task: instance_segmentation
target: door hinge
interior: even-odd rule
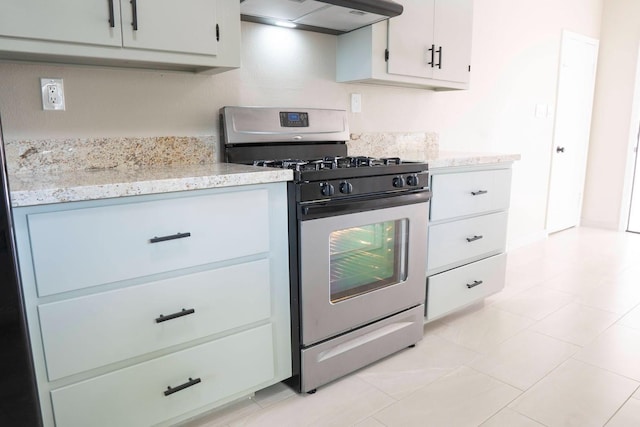
[[[216,40],[219,41],[220,41],[220,31],[219,24],[216,24]]]
[[[389,58],[389,50],[387,49],[385,49],[385,61],[388,62]]]

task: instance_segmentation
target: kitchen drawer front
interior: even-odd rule
[[[267,190],[253,190],[194,197],[63,211],[28,215],[28,222],[38,294],[44,296],[112,282],[265,252],[269,248]]]
[[[273,347],[271,325],[260,327],[104,375],[54,390],[51,395],[57,427],[93,427],[108,426],[129,427],[150,426],[211,404],[235,394],[255,391],[255,387],[274,377]],[[175,388],[189,382],[189,378],[202,381],[165,397],[168,387]]]
[[[444,174],[433,174],[432,179],[433,196],[431,202],[430,221],[436,221],[456,217],[464,216],[499,210],[508,209],[510,197],[511,169],[492,170]]]
[[[429,277],[428,280],[426,316],[428,320],[434,319],[454,310],[479,300],[502,289],[505,282],[506,254],[501,254]]]
[[[38,307],[48,375],[50,381],[171,346],[269,318],[271,304],[268,260],[254,262],[192,274],[123,289],[42,305]],[[165,321],[159,317],[172,314],[181,315]]]
[[[473,260],[480,256],[495,254],[505,250],[508,213],[503,212],[491,214],[430,226],[428,233],[428,246],[427,267],[429,272],[443,267],[459,265],[466,260]]]

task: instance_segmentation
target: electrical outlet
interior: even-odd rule
[[[65,110],[65,102],[63,82],[63,79],[45,78],[40,79],[42,98],[42,104],[43,110]]]
[[[362,111],[362,101],[361,94],[357,93],[353,93],[352,95],[351,93],[351,109],[352,113],[361,113]]]

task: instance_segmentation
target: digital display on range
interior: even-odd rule
[[[280,112],[280,122],[282,127],[309,127],[309,122],[308,113],[302,112]]]

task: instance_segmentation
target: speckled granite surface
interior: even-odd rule
[[[16,207],[179,191],[286,181],[292,179],[292,172],[288,170],[270,169],[215,162],[217,144],[213,136],[198,137],[103,138],[27,141],[5,141],[9,174],[12,205]],[[405,160],[428,162],[431,168],[463,166],[516,161],[521,157],[516,154],[500,154],[439,151],[438,134],[427,132],[408,133],[367,133],[353,134],[347,143],[349,154],[376,157],[400,157]]]
[[[434,169],[446,167],[468,166],[510,162],[520,160],[521,156],[518,154],[494,153],[481,153],[467,152],[445,151],[440,151],[437,155],[429,158],[427,160],[430,169]]]
[[[216,163],[216,142],[213,136],[195,137],[167,137],[127,138],[88,138],[84,139],[5,141],[12,207],[16,207],[168,192],[286,181],[292,179],[292,171],[222,163]]]
[[[184,165],[145,167],[134,169],[106,169],[90,171],[76,171],[18,174],[10,176],[11,206],[16,207],[110,198],[127,196],[223,187],[286,181],[292,179],[292,171],[224,163],[214,163],[205,165]]]
[[[213,164],[216,158],[216,141],[213,136],[191,137],[166,136],[168,137],[122,138],[93,138],[58,140],[37,140],[5,141],[5,149],[9,174],[30,173],[35,170],[41,173],[50,172],[83,171],[107,169],[129,169],[141,167],[204,164]]]
[[[401,133],[369,133],[351,134],[351,140],[347,142],[348,152],[351,155],[360,155],[374,157],[400,157],[404,160],[419,161],[426,161],[430,158],[437,156],[439,149],[438,134],[429,132]]]

